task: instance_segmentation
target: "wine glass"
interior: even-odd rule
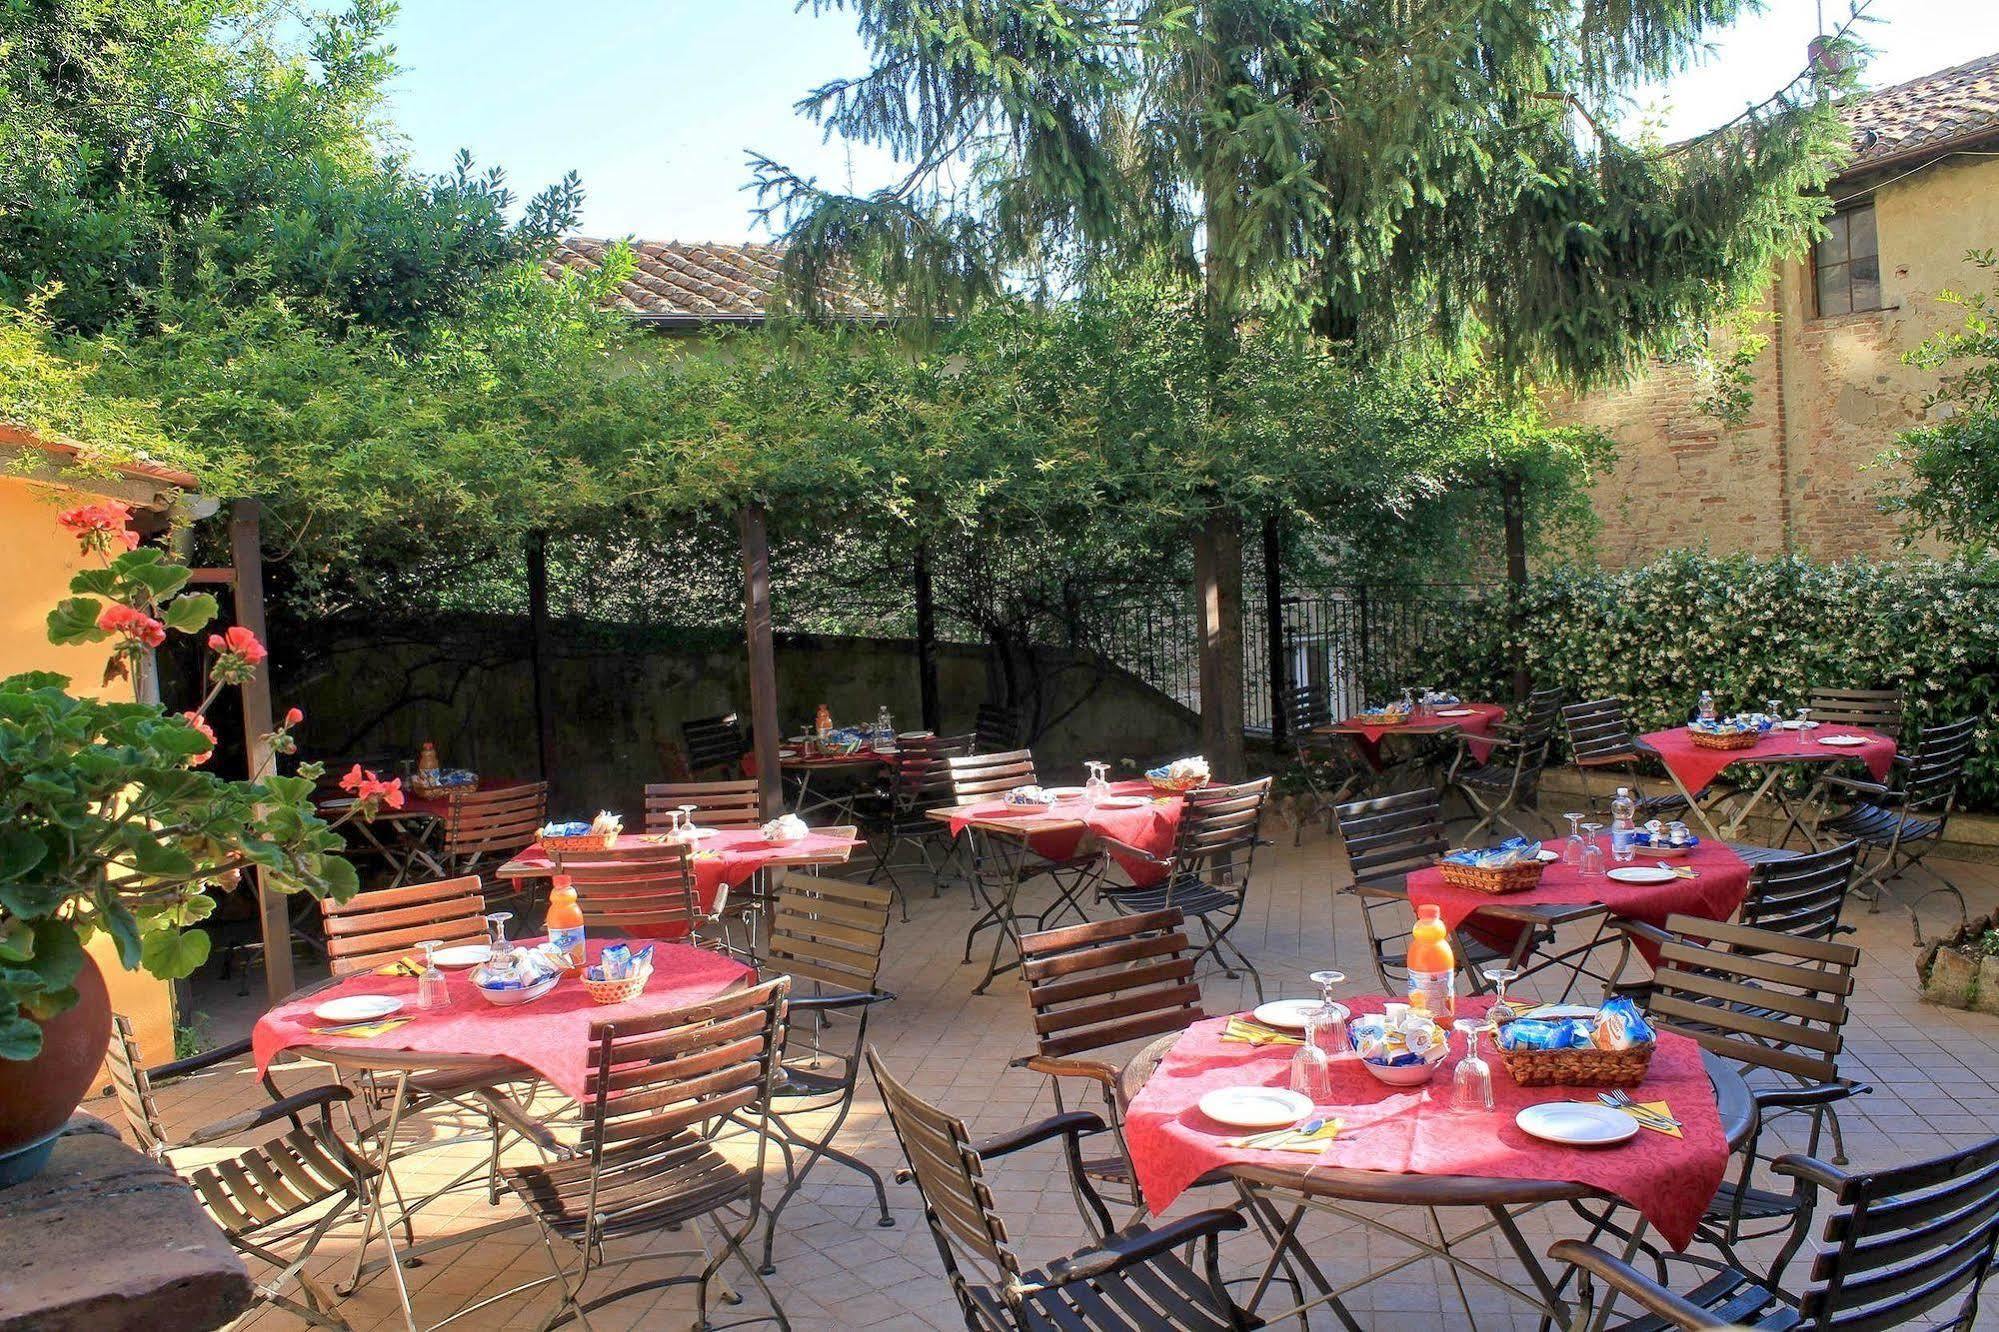
[[[1310,973],[1310,979],[1321,987],[1321,1006],[1308,1015],[1307,1037],[1326,1053],[1329,1059],[1346,1053],[1350,1048],[1350,1038],[1348,1030],[1349,1010],[1334,1000],[1333,989],[1347,980],[1343,972],[1328,969]]]
[[[1319,1023],[1319,1014],[1315,1011],[1307,1015],[1306,1038],[1293,1055],[1290,1071],[1290,1089],[1304,1097],[1315,1106],[1329,1102],[1333,1096],[1329,1057],[1322,1047],[1314,1029]]]
[[[1495,1026],[1518,1017],[1518,1011],[1507,1001],[1506,988],[1509,983],[1519,977],[1520,971],[1502,966],[1484,968],[1483,978],[1494,987],[1495,998],[1486,1015],[1486,1022]]]
[[[1809,717],[1811,708],[1802,706],[1797,709],[1798,729],[1802,731],[1809,729],[1810,725]]]
[[[679,809],[670,809],[665,812],[671,821],[667,836],[667,840],[671,843],[679,843],[685,840],[683,823],[685,816]]]
[[[513,912],[496,912],[487,914],[485,918],[489,930],[488,957],[478,970],[482,975],[493,980],[512,980],[517,977],[511,951],[506,938],[506,923],[512,919]]]
[[[1466,1053],[1457,1066],[1453,1086],[1453,1110],[1462,1113],[1491,1112],[1494,1108],[1494,1096],[1490,1068],[1480,1055],[1479,1044],[1486,1023],[1481,1019],[1458,1019],[1452,1026],[1466,1039]]]
[[[1781,724],[1781,711],[1782,707],[1781,700],[1774,698],[1766,699],[1766,715],[1769,720],[1771,729],[1775,731]]]
[[[420,976],[417,997],[417,1008],[424,1011],[432,1011],[449,1006],[448,984],[444,972],[439,968],[434,959],[435,950],[440,946],[439,941],[424,941],[418,945],[424,955],[424,968]]]
[[[678,809],[685,819],[684,834],[688,842],[692,843],[698,840],[697,834],[698,830],[695,823],[695,814],[698,809],[697,805],[689,803],[680,805]]]
[[[1569,825],[1569,834],[1565,844],[1562,858],[1563,864],[1577,865],[1582,861],[1583,841],[1579,826],[1585,814],[1578,812],[1569,812],[1564,815]]]
[[[1599,823],[1586,822],[1581,825],[1584,841],[1581,849],[1580,870],[1583,877],[1601,876],[1604,871],[1604,856],[1602,847],[1598,844],[1597,835],[1603,826]]]
[[[1089,774],[1085,786],[1085,800],[1093,808],[1109,791],[1110,784],[1107,778],[1108,764],[1103,761],[1089,761],[1086,765]]]

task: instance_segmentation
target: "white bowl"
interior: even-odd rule
[[[490,1003],[501,1007],[522,1005],[544,996],[555,988],[560,979],[560,975],[550,975],[534,985],[525,987],[491,988],[472,982],[474,988]]]
[[[1392,1066],[1379,1064],[1365,1059],[1360,1061],[1375,1078],[1387,1085],[1399,1087],[1410,1087],[1428,1084],[1444,1061],[1440,1059],[1417,1064]]]

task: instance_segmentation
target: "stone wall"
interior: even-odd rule
[[[279,705],[305,709],[305,757],[367,759],[388,765],[413,755],[424,738],[435,740],[446,763],[497,776],[530,776],[537,770],[537,743],[526,623],[508,618],[463,618],[441,626],[361,626],[321,643],[311,663],[281,664],[275,683]],[[546,667],[558,712],[552,774],[555,812],[584,816],[601,807],[636,816],[642,785],[664,779],[683,719],[748,710],[747,666],[740,638],[716,632],[567,631],[558,626],[554,658]],[[1080,776],[1083,759],[1152,761],[1197,750],[1198,721],[1189,711],[1093,655],[1046,648],[1036,664],[1047,683],[1046,729],[1032,743],[1045,774]],[[821,700],[841,722],[869,722],[886,705],[902,730],[918,726],[919,707],[914,645],[903,641],[798,635],[777,639],[778,694],[788,732],[804,727]],[[986,653],[977,647],[940,647],[940,695],[946,732],[968,732],[987,690]]]
[[[1825,559],[1898,552],[1896,519],[1880,510],[1879,495],[1890,475],[1874,463],[1900,432],[1920,423],[1934,374],[1903,362],[1903,355],[1933,333],[1958,324],[1962,312],[1938,299],[1943,290],[1974,290],[1990,277],[1965,261],[1966,250],[1999,247],[1999,159],[1953,159],[1877,189],[1875,197],[1885,310],[1822,319],[1815,317],[1808,260],[1782,263],[1764,305],[1770,342],[1755,366],[1754,401],[1747,420],[1728,428],[1698,409],[1698,392],[1685,368],[1661,366],[1626,388],[1551,404],[1557,418],[1602,429],[1620,443],[1619,463],[1596,488],[1596,508],[1603,522],[1597,554],[1609,566],[1640,563],[1666,549],[1704,546],[1717,552],[1775,555],[1790,550]]]

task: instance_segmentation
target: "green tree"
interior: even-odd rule
[[[1887,504],[1905,515],[1909,536],[1934,535],[1968,547],[1988,548],[1999,535],[1999,281],[1989,291],[1967,294],[1944,292],[1942,299],[1963,309],[1962,325],[1931,337],[1907,356],[1910,363],[1938,372],[1941,380],[1924,405],[1931,422],[1904,434],[1882,461],[1905,470],[1889,491]],[[1966,258],[1986,275],[1999,276],[1999,252],[1988,250],[1970,253]]]
[[[1218,482],[1204,497],[1199,550],[1218,575],[1220,651],[1202,658],[1206,729],[1227,770],[1240,767],[1237,521],[1250,515],[1222,450],[1240,400],[1234,369],[1246,321],[1320,332],[1373,361],[1421,338],[1480,345],[1503,382],[1536,370],[1587,383],[1614,376],[1678,341],[1686,325],[1738,306],[1825,206],[1817,194],[1846,143],[1820,75],[1810,71],[1722,129],[1671,148],[1624,140],[1612,128],[1633,86],[1680,72],[1712,33],[1754,6],[1746,0],[1636,0],[1588,8],[1504,0],[812,0],[815,10],[851,11],[875,58],[869,72],[818,87],[800,105],[834,134],[891,149],[911,166],[901,182],[863,197],[832,193],[774,161],[753,160],[766,209],[792,244],[785,263],[792,297],[810,314],[838,266],[849,266],[921,316],[961,310],[1013,283],[1063,291],[1139,265],[1162,266],[1188,280],[1188,313],[1203,331],[1204,379],[1194,441]]]

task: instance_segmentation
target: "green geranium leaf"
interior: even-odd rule
[[[85,954],[75,929],[66,921],[48,918],[37,922],[34,929],[34,952],[29,964],[43,980],[45,988],[52,991],[68,987],[73,983],[82,967]]]
[[[187,853],[176,847],[163,842],[148,829],[132,827],[124,830],[122,840],[131,854],[132,864],[141,874],[163,878],[176,878],[195,873],[196,863]]]
[[[42,863],[47,851],[45,842],[31,830],[18,824],[11,824],[0,828],[0,881],[18,880]]]
[[[97,620],[103,607],[96,599],[85,597],[71,597],[59,602],[47,617],[48,634],[51,644],[64,645],[102,641],[109,636],[97,627]]]
[[[183,633],[193,634],[208,625],[218,613],[218,603],[213,595],[206,593],[192,593],[177,597],[167,608],[163,621],[169,629]]]
[[[33,1059],[41,1052],[43,1038],[40,1026],[17,1011],[0,1015],[0,1060],[21,1061]]]
[[[182,566],[162,563],[146,563],[125,571],[128,577],[146,588],[156,601],[162,601],[176,593],[185,586],[190,576],[189,570]]]
[[[192,974],[207,960],[210,950],[210,939],[206,932],[199,929],[184,931],[167,928],[148,933],[143,940],[142,959],[145,969],[153,975],[166,979],[180,979]]]
[[[52,915],[66,898],[66,886],[59,882],[52,883],[39,879],[0,881],[0,906],[13,915],[32,920]]]

